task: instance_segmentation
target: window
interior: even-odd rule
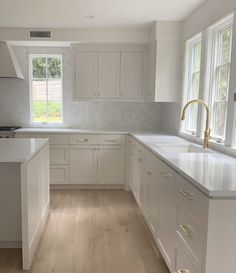
[[[201,56],[201,35],[197,35],[186,43],[186,64],[185,77],[186,81],[185,90],[185,102],[187,102],[194,99],[199,99],[200,81]],[[198,105],[195,104],[190,106],[188,115],[186,117],[185,127],[185,131],[193,135],[196,135],[197,119]]]
[[[229,91],[230,67],[231,60],[232,32],[233,18],[231,15],[230,17],[214,26],[210,30],[212,33],[212,65],[211,74],[212,80],[210,84],[210,89],[209,100],[211,108],[212,117],[211,122],[212,133],[212,137],[219,141],[225,141],[226,126],[227,110]]]
[[[39,55],[30,55],[30,87],[31,109],[31,122],[39,124],[59,124],[63,122],[62,111],[62,55],[49,55],[41,54]]]

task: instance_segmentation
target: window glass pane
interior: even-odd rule
[[[227,64],[222,66],[221,65],[218,69],[217,74],[217,78],[216,95],[216,100],[222,100],[226,101],[228,97],[229,78],[229,65]]]
[[[193,39],[192,41],[188,42],[188,57],[189,61],[186,73],[188,75],[187,79],[188,81],[186,87],[187,85],[186,96],[186,102],[191,101],[189,100],[197,99],[199,98],[200,80],[201,57],[201,36],[198,37]],[[189,107],[188,112],[186,116],[185,127],[185,131],[190,133],[194,135],[195,134],[196,134],[197,125],[198,111],[198,105],[194,104]]]
[[[62,121],[62,99],[61,84],[61,80],[49,80],[48,83],[48,121],[52,123],[61,123]]]
[[[47,61],[47,68],[48,72],[47,74],[48,78],[61,78],[61,60],[58,58],[48,58]]]
[[[36,57],[37,58],[33,58],[32,64],[33,68],[33,78],[46,78],[46,58]]]
[[[226,115],[227,103],[225,102],[216,102],[214,106],[214,116],[213,123],[214,121],[213,128],[213,134],[214,136],[222,139],[223,136],[224,138],[225,130]]]
[[[194,72],[199,71],[200,71],[201,59],[201,42],[199,42],[195,44],[194,49]]]
[[[219,36],[220,42],[219,40],[220,52],[220,64],[228,63],[230,62],[231,46],[231,37],[232,29],[233,28],[229,27],[225,29],[221,31],[220,30]]]
[[[33,114],[33,121],[36,122],[46,122],[47,120],[47,108],[46,89],[47,89],[45,80],[33,80],[32,83],[33,108],[32,106]]]

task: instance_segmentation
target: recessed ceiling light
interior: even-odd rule
[[[96,17],[93,15],[87,15],[86,18],[90,19],[94,19]]]

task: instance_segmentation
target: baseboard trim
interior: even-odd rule
[[[114,185],[108,184],[85,184],[87,185],[79,184],[53,184],[55,185],[50,185],[50,189],[53,190],[65,190],[82,189],[87,189],[102,190],[100,189],[109,190],[123,190],[125,189],[125,185],[123,184],[118,184]]]

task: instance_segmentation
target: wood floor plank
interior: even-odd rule
[[[31,267],[30,273],[142,273],[169,273],[169,272],[159,251],[153,248],[154,242],[142,219],[140,212],[131,193],[119,190],[60,190],[51,192],[51,209],[49,217],[38,248]],[[18,249],[0,249],[0,273],[22,273],[21,268],[21,251]]]

